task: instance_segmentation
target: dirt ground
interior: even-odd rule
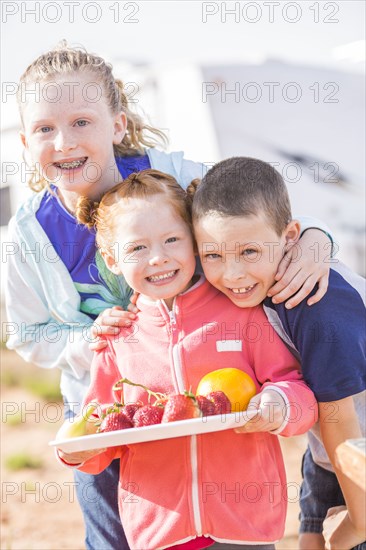
[[[53,450],[47,443],[53,439],[62,420],[62,405],[58,403],[47,403],[18,386],[3,385],[1,393],[2,408],[1,429],[1,550],[78,550],[84,548],[83,521],[74,492],[72,473],[60,465],[55,459]],[[288,439],[281,438],[288,480],[288,496],[289,504],[285,535],[282,541],[277,544],[277,550],[297,550],[298,508],[298,497],[300,481],[300,461],[306,445],[306,436],[300,436]],[[12,470],[6,467],[6,461],[16,452],[42,461],[41,467]],[[14,370],[34,368],[22,362],[13,352],[2,351],[1,370]],[[18,417],[18,422],[11,422]]]

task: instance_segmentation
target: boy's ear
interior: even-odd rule
[[[27,143],[25,135],[26,134],[22,131],[20,131],[19,134],[20,134],[20,138],[24,147],[27,148]]]
[[[116,115],[114,122],[114,131],[113,144],[117,145],[121,143],[125,135],[127,127],[127,118],[125,113],[121,111],[118,115]]]
[[[299,240],[300,236],[301,229],[300,222],[297,220],[291,220],[287,226],[285,230],[285,237],[286,243],[295,243]]]
[[[122,273],[113,255],[106,251],[101,250],[100,252],[107,267],[112,273],[118,275],[122,274]]]
[[[196,241],[194,237],[193,238],[193,252],[195,256],[199,256],[198,246]]]

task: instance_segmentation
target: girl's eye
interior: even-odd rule
[[[42,127],[38,130],[42,133],[47,133],[51,131],[51,127]]]
[[[251,248],[247,249],[246,249],[242,252],[243,256],[249,256],[255,254],[257,255],[258,253],[258,251],[254,249],[249,249]]]
[[[75,124],[80,127],[86,126],[88,123],[89,122],[83,119],[76,121],[76,123]]]
[[[176,237],[171,237],[167,239],[166,242],[168,243],[172,243],[177,241],[179,239]]]
[[[141,250],[145,248],[143,245],[139,245],[135,247],[131,250],[134,252],[140,251]]]
[[[220,255],[215,253],[209,253],[211,254],[207,254],[204,258],[205,259],[215,259],[220,258]]]

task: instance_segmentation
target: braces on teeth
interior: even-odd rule
[[[56,163],[57,166],[61,168],[67,168],[65,169],[71,168],[75,168],[81,165],[86,161],[84,160],[76,160],[76,161],[61,163]]]

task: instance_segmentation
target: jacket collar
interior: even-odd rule
[[[178,317],[184,310],[184,314],[192,312],[200,308],[209,301],[219,294],[219,291],[210,285],[203,275],[199,275],[197,281],[189,289],[175,297],[173,304],[172,312],[169,311],[164,301],[160,300],[154,301],[143,295],[139,296],[136,304],[139,310],[143,313],[144,317],[154,318],[157,320],[168,322],[171,320],[171,313]]]

